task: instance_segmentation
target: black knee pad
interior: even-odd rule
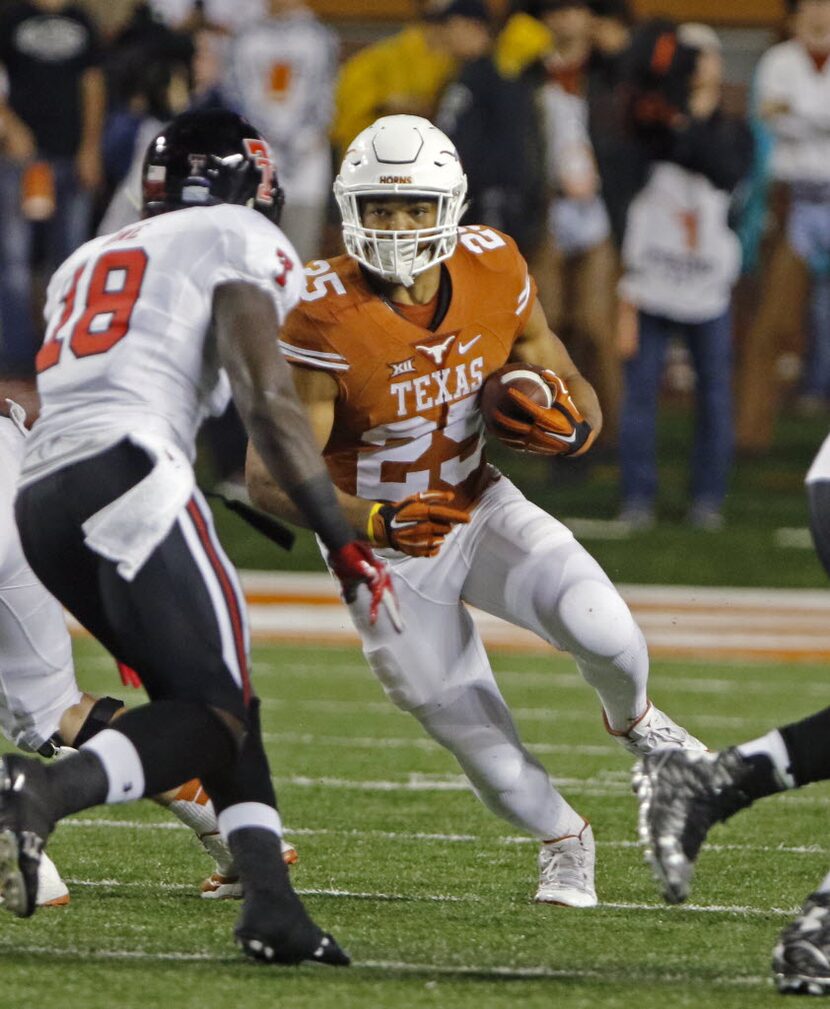
[[[77,734],[73,744],[74,748],[79,748],[82,744],[87,742],[110,724],[116,712],[125,707],[124,701],[109,697],[101,697],[94,704]]]
[[[807,492],[810,515],[810,525],[816,550],[826,572],[830,575],[830,480],[817,480],[807,483]]]

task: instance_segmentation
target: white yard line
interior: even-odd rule
[[[352,963],[352,971],[363,970],[388,974],[392,972],[449,977],[491,978],[495,980],[594,980],[610,983],[628,983],[639,986],[645,983],[656,983],[748,988],[770,988],[770,978],[755,975],[706,977],[703,982],[698,974],[690,972],[651,972],[639,965],[630,972],[611,968],[599,970],[557,969],[544,966],[524,966],[481,964],[437,964],[384,960],[357,961]],[[72,958],[83,962],[120,960],[153,962],[210,963],[234,966],[244,962],[240,954],[216,954],[209,952],[152,951],[148,950],[109,950],[27,944],[13,944],[0,941],[0,955],[32,955],[53,958]]]
[[[644,903],[599,901],[598,909],[615,910],[628,910],[677,914],[685,912],[696,914],[732,914],[748,916],[794,917],[798,912],[798,908],[761,907],[750,905],[713,905],[687,904],[672,906],[662,903]],[[297,893],[303,896],[322,896],[334,898],[393,902],[464,903],[482,903],[486,898],[470,893],[462,895],[418,893],[413,894],[363,891],[354,891],[338,888],[298,888]],[[194,884],[151,881],[123,881],[115,879],[92,880],[66,877],[65,882],[70,886],[94,889],[118,889],[159,890],[171,892],[194,892]]]
[[[275,742],[293,745],[325,746],[329,747],[351,749],[414,749],[429,752],[440,752],[445,748],[430,738],[337,736],[318,735],[310,733],[266,732],[262,735],[266,742]],[[550,754],[571,754],[583,756],[594,756],[623,755],[624,751],[617,745],[608,746],[585,744],[555,744],[527,742],[527,747],[537,753]]]
[[[420,843],[424,842],[435,843],[489,845],[538,845],[538,840],[528,836],[495,836],[433,832],[407,832],[372,830],[324,828],[309,828],[293,826],[285,826],[285,837],[322,837],[327,836],[359,840],[386,840],[395,842]],[[171,818],[163,821],[136,821],[71,817],[61,821],[60,826],[87,829],[120,829],[185,831],[190,829],[180,822]],[[830,849],[817,845],[763,845],[739,843],[727,844],[706,843],[705,851],[775,854],[788,854],[826,857],[830,853]],[[636,840],[611,840],[601,839],[596,842],[600,849],[622,849],[641,848]]]
[[[399,716],[404,718],[407,714],[387,701],[358,701],[285,698],[271,698],[261,698],[262,707],[271,710],[305,711],[342,716],[349,714]],[[514,706],[510,709],[516,718],[526,721],[549,722],[587,722],[600,725],[601,719],[593,705],[583,710],[556,710],[545,706],[535,707]],[[684,714],[684,721],[689,724],[693,721],[715,728],[741,729],[765,724],[765,716],[750,717],[717,715],[710,712],[696,712]]]
[[[252,670],[255,680],[271,677],[283,678],[296,676],[304,679],[309,675],[333,676],[344,679],[350,676],[374,684],[374,677],[367,664],[339,663],[332,665],[288,661],[283,663],[267,662],[255,659]],[[546,666],[546,658],[541,656],[536,660],[537,670],[520,670],[512,669],[495,671],[498,683],[532,687],[552,687],[582,691],[586,689],[586,681],[577,673],[555,672],[550,666]],[[658,672],[651,675],[652,683],[660,689],[683,693],[710,695],[729,695],[745,689],[747,685],[744,677],[728,678],[698,677],[666,675]],[[778,679],[754,679],[751,685],[753,694],[787,694],[792,692],[793,684],[789,678],[782,677]],[[798,689],[801,694],[807,693],[813,696],[828,696],[827,678],[810,680],[798,676]]]

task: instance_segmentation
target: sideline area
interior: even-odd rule
[[[643,630],[653,655],[680,658],[830,661],[830,592],[820,590],[621,585],[620,590]],[[241,579],[249,609],[253,641],[310,642],[317,644],[357,644],[357,638],[333,581],[327,574],[241,571]],[[528,652],[544,652],[549,648],[531,633],[478,610],[471,611],[487,647]],[[70,619],[72,633],[81,633],[81,629]]]

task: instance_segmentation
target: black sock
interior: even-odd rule
[[[734,748],[732,750],[742,761],[745,769],[736,783],[739,789],[752,801],[784,790],[772,760],[768,755],[759,753],[744,755]]]
[[[827,780],[830,776],[830,706],[817,713],[802,720],[778,729],[784,741],[791,760],[790,771],[798,787],[813,782]]]
[[[236,763],[238,750],[230,730],[210,707],[202,703],[176,700],[159,700],[128,711],[111,724],[111,729],[124,735],[131,741],[140,758],[145,782],[145,796],[154,796],[196,777],[205,779],[213,770]]]
[[[51,796],[50,809],[56,820],[76,812],[104,803],[107,797],[109,785],[102,763],[95,753],[88,752],[80,752],[45,766]]]
[[[264,896],[279,903],[286,899],[289,906],[299,903],[290,882],[288,870],[282,859],[279,836],[267,829],[253,826],[236,828],[228,837],[228,843],[246,895],[253,894]]]
[[[229,762],[202,776],[202,782],[218,814],[228,807],[243,802],[256,802],[276,808],[276,799],[267,758],[262,741],[259,712],[260,700],[255,697],[250,700],[248,711],[248,730],[237,761]]]

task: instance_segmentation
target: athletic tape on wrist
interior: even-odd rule
[[[367,522],[367,536],[370,543],[375,544],[377,543],[373,530],[373,520],[376,514],[382,509],[382,502],[376,502],[370,510]]]

